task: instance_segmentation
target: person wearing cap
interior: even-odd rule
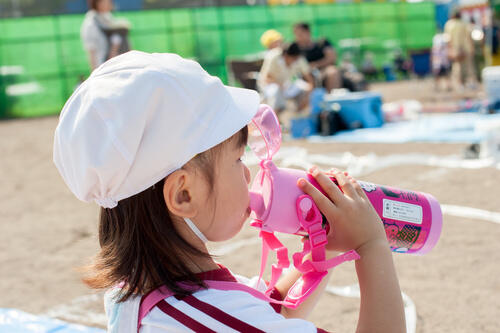
[[[242,160],[249,133],[247,126],[259,109],[259,95],[255,91],[225,86],[218,78],[211,76],[197,63],[174,54],[154,54],[132,51],[111,59],[98,68],[76,90],[63,107],[54,138],[54,162],[65,183],[78,199],[87,202],[95,201],[100,207],[99,236],[100,250],[92,264],[86,268],[85,282],[92,288],[106,289],[105,304],[109,333],[200,332],[323,332],[305,319],[314,307],[327,284],[327,279],[295,310],[268,303],[282,298],[302,274],[293,269],[277,283],[270,296],[263,295],[266,285],[262,280],[241,278],[213,260],[207,248],[207,241],[217,242],[229,240],[239,232],[250,214],[249,170]],[[345,194],[336,189],[334,196],[332,183],[326,174],[314,168],[312,175],[330,197],[335,199],[335,204],[304,178],[297,185],[313,199],[337,232],[327,235],[332,250],[355,249],[362,256],[356,263],[361,289],[361,307],[358,332],[403,332],[404,316],[400,292],[390,252],[382,224],[370,204],[354,195],[355,188],[362,191],[353,179],[342,173],[336,176]],[[233,289],[219,287],[230,284]]]
[[[278,32],[279,31],[273,29],[269,29],[263,33],[260,39],[261,44],[267,49],[265,50],[271,50],[275,48],[279,48],[282,46],[283,42],[283,38],[282,34]]]

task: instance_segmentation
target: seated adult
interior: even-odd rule
[[[320,39],[316,41],[312,40],[309,23],[301,22],[294,25],[295,44],[297,44],[302,54],[304,55],[308,62],[310,67],[319,71],[320,76],[319,78],[328,92],[333,89],[342,88],[342,79],[341,74],[335,65],[336,61],[336,53],[330,42],[326,39]]]
[[[301,111],[307,108],[309,104],[309,94],[312,90],[314,86],[313,80],[308,63],[301,55],[300,50],[296,44],[287,44],[282,48],[276,48],[269,50],[265,57],[259,76],[258,85],[260,91],[263,98],[263,102],[269,104],[278,113],[286,108],[288,99],[293,101],[297,111]]]

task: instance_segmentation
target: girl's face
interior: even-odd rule
[[[218,157],[215,168],[216,172],[212,194],[213,198],[207,197],[207,208],[206,223],[202,231],[209,240],[214,241],[223,241],[231,238],[239,232],[250,213],[249,204],[249,192],[248,185],[250,181],[250,172],[248,168],[241,160],[245,150],[245,146],[237,147],[235,142],[231,142],[223,147]]]
[[[113,1],[111,0],[101,0],[97,2],[97,11],[101,13],[104,13],[109,12],[113,10]]]

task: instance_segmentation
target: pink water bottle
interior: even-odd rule
[[[303,235],[305,231],[300,222],[300,218],[294,208],[297,204],[297,198],[304,194],[296,185],[299,178],[308,178],[313,185],[322,190],[311,175],[302,170],[277,167],[272,160],[273,155],[278,152],[281,142],[281,130],[277,119],[273,111],[270,107],[263,105],[249,126],[250,132],[250,147],[261,160],[260,169],[251,186],[251,199],[252,217],[258,221],[258,226],[264,231]],[[424,193],[406,190],[359,181],[359,183],[366,193],[371,203],[382,220],[392,251],[402,253],[423,254],[429,252],[436,244],[440,236],[442,225],[442,215],[439,203],[432,195]]]
[[[330,269],[346,261],[359,259],[359,255],[354,249],[333,258],[326,257],[326,246],[328,242],[328,223],[311,198],[298,188],[297,181],[301,178],[308,178],[318,189],[323,190],[311,175],[302,170],[277,167],[271,159],[281,146],[281,129],[274,111],[268,106],[262,104],[249,126],[249,144],[256,155],[261,159],[260,168],[252,183],[250,191],[250,202],[252,225],[260,230],[259,234],[262,239],[262,258],[259,278],[263,276],[269,252],[276,252],[277,263],[272,265],[271,276],[266,293],[269,295],[284,270],[290,266],[287,249],[274,234],[281,233],[309,236],[303,240],[303,251],[292,254],[293,266],[303,274],[289,290],[282,304],[288,307],[295,308],[311,295]],[[442,217],[439,203],[430,195],[362,182],[359,182],[382,221],[392,250],[396,252],[422,254],[431,250],[439,239],[442,223]],[[305,259],[309,253],[311,259]]]
[[[385,231],[392,251],[400,253],[424,254],[430,251],[436,244],[439,239],[442,227],[442,213],[438,201],[431,195],[426,193],[400,189],[387,186],[358,181],[384,224]],[[321,189],[318,183],[308,174],[308,178],[317,188]],[[331,179],[338,185],[335,179]]]
[[[402,253],[424,254],[430,251],[436,244],[439,239],[442,227],[442,214],[439,203],[432,195],[425,193],[399,189],[387,186],[382,186],[364,182],[359,182],[366,193],[371,203],[382,220],[390,246],[392,251]]]

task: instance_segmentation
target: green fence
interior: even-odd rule
[[[352,3],[313,5],[275,6],[208,7],[188,9],[178,9],[117,13],[116,16],[124,17],[132,23],[131,42],[134,49],[150,52],[174,52],[183,56],[197,59],[207,71],[227,82],[228,76],[226,61],[229,57],[237,57],[263,51],[259,41],[260,35],[267,29],[274,28],[282,32],[287,40],[292,40],[292,24],[300,20],[311,23],[313,35],[327,37],[336,46],[339,53],[348,51],[358,55],[368,51],[374,53],[377,65],[384,63],[396,47],[406,50],[428,48],[435,32],[434,7],[432,2],[402,3]],[[0,20],[0,117],[30,117],[58,113],[66,100],[82,78],[88,75],[88,62],[81,45],[79,31],[84,15],[64,15]]]

